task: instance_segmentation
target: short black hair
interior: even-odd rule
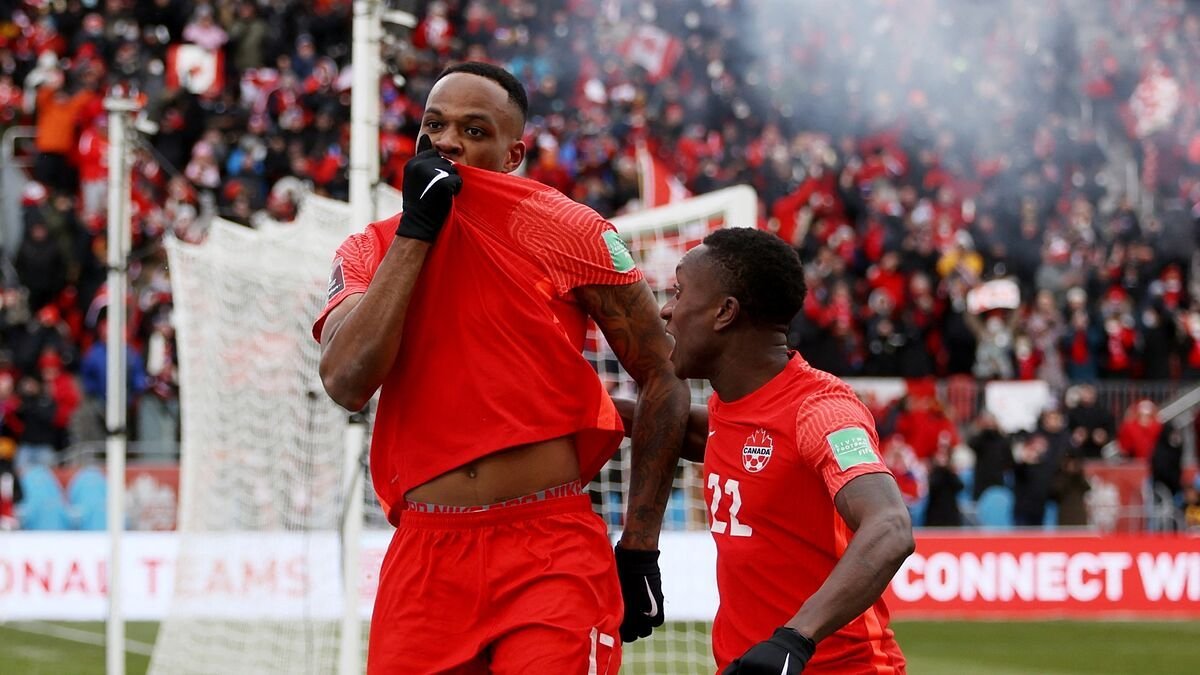
[[[706,253],[718,269],[719,281],[726,292],[737,299],[741,308],[754,324],[788,326],[803,306],[807,291],[802,264],[797,251],[776,235],[756,229],[735,227],[717,230],[705,237],[702,243],[707,247]]]
[[[501,67],[483,62],[468,61],[449,66],[442,71],[436,79],[435,83],[449,75],[456,73],[466,73],[486,78],[499,84],[508,94],[509,100],[516,105],[520,112],[522,125],[527,121],[529,106],[528,97],[524,87],[521,83],[513,74]]]

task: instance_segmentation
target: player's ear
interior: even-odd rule
[[[714,316],[714,322],[713,327],[715,333],[721,331],[732,325],[736,320],[740,312],[740,304],[736,297],[730,296],[724,296],[721,301]]]
[[[518,139],[511,144],[508,149],[503,167],[503,173],[509,173],[514,171],[521,165],[525,158],[527,149],[523,140]]]

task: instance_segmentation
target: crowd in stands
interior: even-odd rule
[[[947,465],[949,448],[966,445],[977,452],[973,498],[994,474],[1028,478],[1036,494],[1076,494],[1084,487],[1060,458],[1093,457],[1114,438],[1124,455],[1149,462],[1165,434],[1104,419],[1081,436],[1064,397],[1069,385],[1107,380],[1195,380],[1200,373],[1200,294],[1193,268],[1200,194],[1200,7],[1180,0],[1051,0],[1035,3],[963,3],[952,0],[763,2],[732,0],[398,0],[417,17],[416,27],[385,40],[379,145],[383,180],[396,185],[413,150],[423,101],[441,67],[456,59],[488,60],[511,68],[531,92],[526,173],[611,216],[644,208],[634,148],[645,148],[693,194],[746,182],[760,194],[760,224],[797,246],[806,262],[810,296],[792,331],[793,342],[813,364],[839,375],[1044,380],[1059,398],[1028,438],[1008,439],[986,416],[930,427],[938,402],[908,400],[908,409],[880,411],[888,444],[915,448],[929,501],[958,478]],[[213,214],[251,227],[261,218],[290,221],[304,192],[348,198],[351,2],[342,0],[10,0],[0,3],[0,127],[33,126],[32,146],[15,146],[29,166],[20,195],[21,223],[5,223],[0,325],[0,400],[4,437],[17,442],[16,464],[53,462],[66,445],[102,440],[105,356],[105,224],[108,132],[102,97],[115,91],[139,100],[133,174],[133,243],[129,373],[132,432],[148,456],[172,456],[180,410],[163,234],[199,241]],[[1020,302],[979,300],[989,280],[1015,282]],[[1041,511],[1017,489],[1017,520],[1035,522]]]
[[[1061,403],[1052,400],[1029,430],[1004,430],[994,414],[985,409],[971,416],[965,424],[956,424],[943,399],[930,384],[912,381],[903,397],[876,410],[885,461],[894,473],[917,524],[932,527],[984,526],[989,527],[1124,527],[1117,520],[1145,518],[1144,526],[1165,530],[1196,528],[1200,478],[1184,465],[1184,429],[1158,420],[1158,407],[1148,399],[1137,400],[1119,419],[1099,398],[1092,384],[1079,384],[1068,389]],[[1088,464],[1113,468],[1116,459],[1118,468],[1144,468],[1137,487],[1145,501],[1122,507],[1115,491],[1107,489],[1093,500],[1093,480],[1115,480],[1101,472],[1089,477]],[[1103,524],[1091,512],[1111,510]]]

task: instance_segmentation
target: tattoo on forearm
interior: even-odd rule
[[[632,436],[632,470],[628,480],[628,508],[624,538],[626,544],[649,548],[656,547],[662,520],[685,435],[690,398],[686,384],[675,377],[668,360],[670,345],[651,292],[643,281],[632,285],[612,287],[584,287],[576,291],[578,299],[598,325],[620,361],[639,386]]]

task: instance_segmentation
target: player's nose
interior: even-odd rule
[[[669,321],[672,317],[674,301],[670,300],[664,304],[660,311],[660,317],[665,321]]]
[[[440,135],[434,142],[434,146],[441,156],[452,159],[462,154],[462,145],[452,132],[447,132]]]

